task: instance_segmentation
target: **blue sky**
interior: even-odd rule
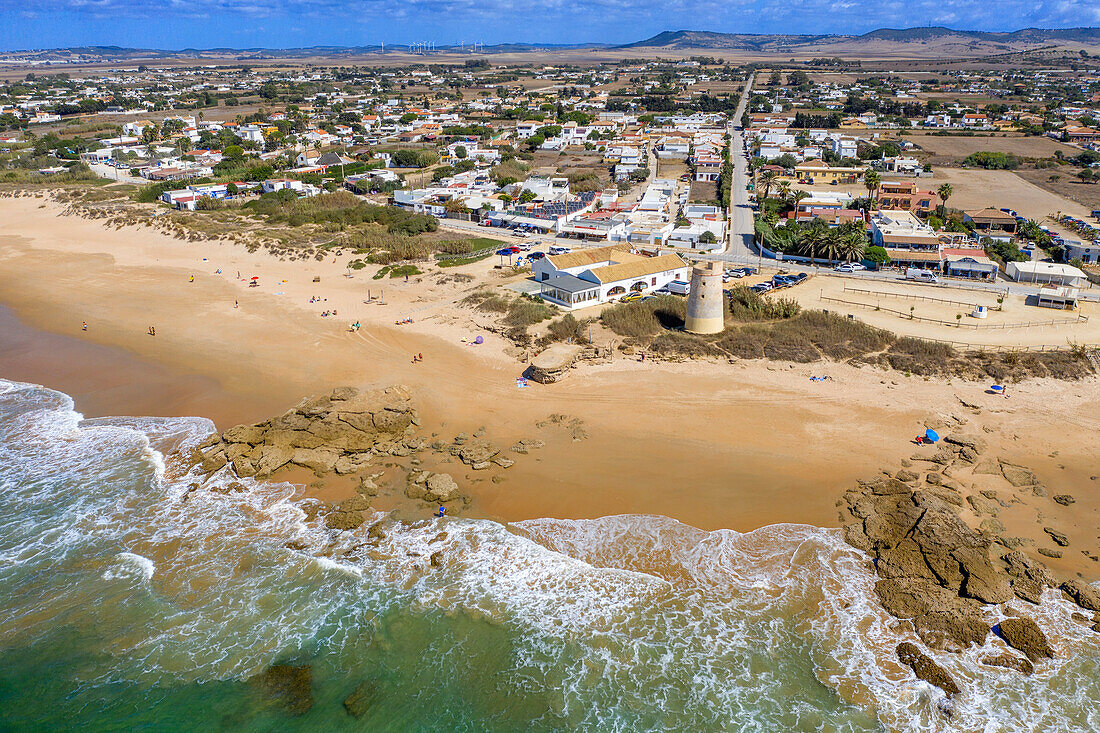
[[[89,44],[172,49],[191,47],[259,47],[280,48],[320,45],[368,45],[433,40],[438,44],[478,41],[488,44],[512,41],[554,43],[600,42],[623,43],[643,39],[663,30],[689,29],[755,33],[859,33],[878,28],[941,25],[962,29],[1009,30],[1025,27],[1100,26],[1100,3],[1095,0],[739,0],[415,0],[0,0],[0,48],[7,50],[72,46]]]

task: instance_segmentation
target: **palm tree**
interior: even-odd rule
[[[821,247],[821,253],[824,258],[828,260],[835,260],[839,259],[843,250],[842,237],[841,233],[837,228],[832,228],[825,232]]]
[[[760,181],[763,192],[763,199],[767,199],[770,193],[771,188],[775,183],[777,176],[776,172],[772,170],[765,170],[760,176]]]
[[[937,190],[937,194],[941,200],[940,209],[941,219],[945,214],[947,200],[953,195],[953,186],[949,183],[943,183]]]
[[[818,251],[826,242],[830,234],[828,226],[821,219],[815,219],[803,229],[801,240],[801,248],[804,252],[808,252],[811,266]]]
[[[861,223],[852,223],[856,225],[847,224],[842,225],[840,234],[841,244],[841,250],[844,260],[850,262],[863,258],[867,243],[867,237],[865,229]]]
[[[781,200],[786,201],[789,196],[791,191],[791,187],[789,181],[783,181],[778,184],[777,191],[778,195]]]
[[[810,197],[810,195],[807,191],[799,190],[795,191],[791,197],[791,202],[793,206],[795,211],[797,211],[799,203],[803,200]]]
[[[873,201],[875,198],[875,193],[880,185],[881,183],[881,176],[875,171],[868,171],[865,175],[865,186],[868,191],[869,196]]]

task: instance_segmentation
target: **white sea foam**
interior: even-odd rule
[[[132,607],[126,587],[102,613],[133,613],[142,635],[121,631],[103,645],[117,663],[101,672],[106,680],[137,674],[188,680],[247,678],[289,651],[319,644],[354,656],[356,640],[377,630],[371,620],[396,607],[426,617],[460,617],[505,630],[518,640],[511,652],[510,685],[549,697],[548,727],[611,730],[664,729],[833,730],[963,731],[1100,730],[1090,701],[1100,696],[1096,635],[1070,618],[1073,606],[1058,594],[1049,592],[1035,614],[1058,652],[1030,678],[979,664],[983,653],[1004,649],[996,637],[962,655],[935,655],[965,689],[946,718],[941,691],[915,679],[892,655],[901,635],[875,599],[869,561],[832,530],[802,525],[777,525],[746,533],[698,530],[665,517],[623,516],[589,520],[532,519],[509,528],[487,520],[431,519],[410,525],[387,524],[383,539],[367,542],[366,529],[334,534],[298,507],[290,485],[244,480],[245,492],[191,491],[197,476],[172,477],[163,455],[198,442],[213,429],[208,421],[193,419],[80,419],[66,396],[29,386],[0,381],[0,582],[17,578],[16,569],[76,577],[86,557],[102,557],[107,566],[96,578],[139,580],[141,605]],[[62,596],[1,597],[0,612],[20,622],[0,635],[41,633],[42,604],[56,604],[50,622],[95,614],[102,590],[77,582]],[[444,648],[421,662],[445,679],[463,661]],[[219,474],[209,482],[225,484],[233,477]],[[100,629],[119,622],[104,616]]]
[[[147,582],[152,579],[155,572],[155,564],[150,559],[138,554],[127,552],[122,552],[117,555],[118,565],[104,571],[101,577],[106,580],[113,580],[121,578],[132,577],[136,571],[139,577]]]

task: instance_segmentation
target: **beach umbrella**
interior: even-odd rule
[[[479,345],[484,343],[483,336],[479,335],[475,338],[474,342],[475,344],[479,344]]]
[[[940,437],[937,432],[931,429],[927,429],[925,435],[925,439],[932,443],[935,443],[939,441]]]

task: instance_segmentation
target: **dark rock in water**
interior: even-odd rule
[[[277,702],[291,715],[296,716],[304,714],[312,708],[314,702],[311,690],[311,666],[274,665],[251,680],[261,691],[265,695]]]
[[[1028,659],[1019,657],[1015,655],[1007,653],[1003,653],[996,656],[984,656],[978,660],[983,664],[1011,669],[1026,675],[1030,675],[1034,670],[1034,666]]]
[[[1033,619],[1016,617],[1005,619],[994,627],[994,631],[1011,646],[1024,654],[1033,662],[1053,658],[1054,653],[1045,635]]]
[[[357,495],[344,501],[339,504],[339,510],[344,512],[359,511],[364,511],[370,508],[370,502],[365,496]]]
[[[1090,585],[1079,579],[1074,579],[1065,582],[1060,586],[1062,591],[1071,599],[1083,608],[1093,611],[1100,611],[1100,591]]]
[[[1066,494],[1053,495],[1052,500],[1057,503],[1064,506],[1068,506],[1076,502],[1076,500],[1072,495]]]
[[[989,624],[982,619],[981,604],[1001,604],[1017,596],[1036,601],[1050,578],[1021,556],[1014,556],[1014,574],[990,560],[991,537],[968,526],[958,515],[953,506],[926,490],[916,489],[895,478],[878,477],[845,494],[845,509],[852,520],[843,527],[846,541],[874,557],[880,578],[875,590],[884,608],[897,617],[909,619],[924,643],[936,649],[959,650],[983,642],[989,632]]]
[[[375,683],[371,681],[364,681],[358,685],[355,689],[344,701],[344,706],[348,713],[356,718],[360,718],[367,713],[370,707],[373,703],[377,693],[377,687]]]
[[[986,637],[990,627],[981,616],[979,603],[960,597],[930,580],[915,578],[894,578],[879,580],[875,587],[876,594],[885,609],[898,618],[910,619],[919,636],[930,647],[946,650],[959,651],[973,644],[980,645]]]
[[[344,531],[355,529],[362,525],[365,520],[364,514],[360,511],[333,511],[325,518],[326,528]]]
[[[918,647],[910,642],[903,642],[895,649],[899,659],[905,664],[912,668],[918,678],[940,688],[950,697],[960,692],[959,688],[947,671],[926,655],[922,653]]]

